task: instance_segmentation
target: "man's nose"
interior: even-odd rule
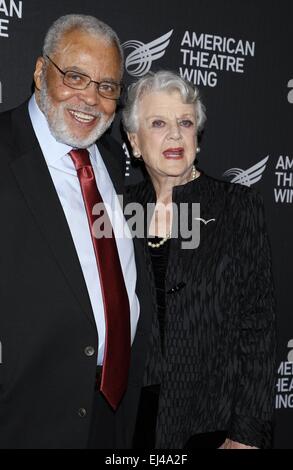
[[[91,82],[84,90],[80,90],[80,98],[87,104],[92,106],[97,104],[99,103],[101,98],[98,92],[97,86],[95,83]]]

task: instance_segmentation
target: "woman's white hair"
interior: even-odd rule
[[[199,89],[176,73],[171,71],[159,71],[157,72],[150,72],[129,86],[127,100],[123,112],[122,118],[124,127],[127,132],[137,132],[139,127],[139,103],[144,96],[154,92],[164,92],[171,93],[175,91],[179,92],[184,104],[193,104],[194,106],[197,118],[197,130],[198,134],[202,130],[206,119],[205,108],[199,96]]]
[[[86,33],[100,40],[101,39],[110,44],[116,46],[121,60],[121,77],[123,73],[123,51],[118,37],[114,30],[108,25],[95,17],[87,15],[77,14],[69,14],[60,17],[51,25],[45,37],[43,47],[43,57],[50,56],[55,53],[58,49],[60,42],[65,34],[71,31],[78,30]]]

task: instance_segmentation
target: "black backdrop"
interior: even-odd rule
[[[0,0],[0,112],[22,103],[30,93],[35,60],[40,53],[43,37],[50,24],[61,15],[69,13],[81,13],[92,14],[109,23],[117,32],[124,46],[127,63],[124,82],[130,83],[136,74],[145,73],[149,67],[153,70],[167,68],[179,71],[198,83],[207,111],[208,119],[201,145],[199,166],[211,175],[243,184],[255,185],[264,197],[273,253],[275,281],[278,299],[279,347],[276,384],[276,419],[275,448],[293,448],[293,317],[291,296],[293,256],[292,252],[293,152],[292,129],[293,95],[293,70],[292,63],[293,41],[293,0],[274,1],[246,0],[170,0],[113,2],[98,0]],[[128,181],[137,180],[139,174],[129,168],[126,154]],[[120,140],[118,119],[112,132]]]

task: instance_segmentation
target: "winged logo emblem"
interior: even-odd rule
[[[173,31],[174,30],[170,30],[169,32],[158,38],[146,44],[136,40],[129,40],[122,44],[124,50],[131,48],[134,50],[126,57],[125,65],[127,72],[131,75],[135,77],[140,77],[148,73],[151,68],[153,61],[158,59],[162,57],[165,53],[167,47],[168,47]]]
[[[238,168],[232,168],[226,171],[222,176],[228,177],[235,176],[231,181],[233,183],[238,183],[249,187],[259,181],[262,177],[264,171],[266,167],[266,164],[269,158],[269,155],[253,166],[245,170]]]

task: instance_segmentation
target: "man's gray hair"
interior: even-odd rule
[[[70,14],[60,17],[53,23],[46,34],[43,46],[43,57],[50,56],[56,52],[61,41],[64,35],[70,31],[79,30],[93,36],[99,40],[102,39],[112,45],[116,46],[121,60],[121,76],[123,71],[123,51],[118,37],[114,30],[108,25],[95,17],[87,15],[77,14]]]
[[[137,132],[139,127],[139,118],[138,114],[140,101],[144,96],[154,92],[164,92],[171,93],[175,91],[179,92],[184,104],[194,104],[197,120],[197,130],[198,134],[202,130],[206,119],[205,108],[199,96],[199,90],[190,82],[189,82],[176,73],[171,71],[159,71],[154,73],[150,72],[129,86],[127,101],[123,113],[123,123],[124,127],[127,132]]]

